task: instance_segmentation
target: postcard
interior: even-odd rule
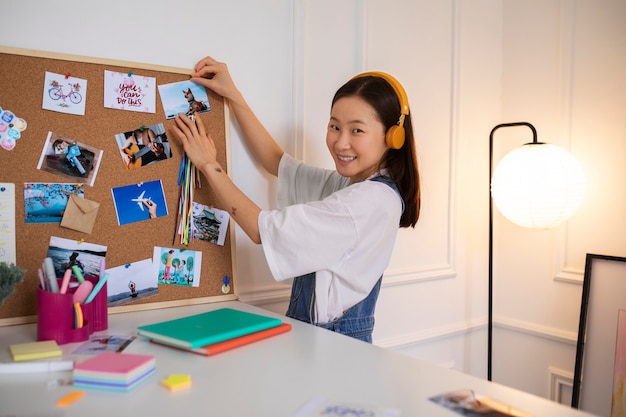
[[[106,258],[107,246],[85,242],[80,242],[73,240],[52,236],[50,238],[47,256],[52,259],[56,275],[62,277],[66,269],[77,266],[84,276],[99,276],[101,261]]]
[[[202,256],[202,252],[183,249],[155,247],[153,255],[153,266],[157,272],[158,280],[159,285],[160,284],[199,287],[201,270]]]
[[[166,119],[173,119],[180,113],[190,116],[196,113],[201,113],[210,111],[210,105],[206,89],[201,85],[188,81],[183,81],[175,83],[159,85],[158,88],[165,113]]]
[[[121,159],[126,169],[130,170],[171,158],[172,156],[170,145],[163,124],[159,123],[151,126],[142,126],[136,129],[115,135],[116,142],[120,151]]]
[[[193,238],[198,239],[223,246],[228,228],[228,224],[230,217],[229,212],[193,202],[192,207]],[[182,220],[181,225],[182,228]]]
[[[15,184],[11,183],[0,183],[0,230],[4,231],[0,235],[0,262],[5,262],[8,264],[16,264],[16,240],[15,217]]]
[[[430,398],[431,401],[464,416],[471,416],[478,417],[486,415],[494,417],[530,417],[532,416],[501,402],[483,395],[475,394],[473,390],[467,389],[444,393]]]
[[[113,336],[103,335],[101,336],[91,336],[89,340],[80,345],[77,349],[72,352],[73,355],[84,354],[94,355],[106,351],[110,351],[120,353],[137,337],[135,336]]]
[[[309,401],[297,411],[294,417],[345,417],[349,416],[386,417],[398,417],[402,414],[399,409],[368,404],[360,404],[333,400],[323,397],[315,397]]]
[[[157,278],[152,263],[152,259],[146,259],[140,261],[107,269],[109,276],[107,283],[107,306],[110,307],[124,305],[140,300],[158,295],[158,285]]]
[[[142,221],[169,215],[161,180],[153,180],[153,181],[118,187],[112,189],[113,198],[119,226],[124,225],[140,221]]]
[[[87,80],[65,75],[45,71],[45,78],[43,96],[43,109],[64,113],[78,115],[85,115],[85,108],[87,85]]]
[[[83,182],[91,186],[94,184],[102,158],[103,151],[99,149],[71,139],[63,137],[53,132],[49,132],[40,157],[37,168],[44,171],[70,178],[77,182]]]
[[[71,195],[74,194],[81,198],[84,198],[84,187],[79,183],[34,183],[26,182],[24,186],[25,223],[60,223],[62,219]]]
[[[156,78],[138,75],[131,72],[128,74],[106,70],[104,72],[104,107],[122,110],[150,113],[156,113]]]

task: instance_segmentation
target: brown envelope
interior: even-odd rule
[[[90,234],[94,225],[100,204],[97,202],[78,197],[74,194],[71,194],[61,222],[61,226],[78,231]]]

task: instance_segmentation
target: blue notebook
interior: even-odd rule
[[[184,348],[193,349],[216,343],[281,325],[283,320],[238,310],[227,308],[223,308],[199,314],[138,327],[138,334],[142,336],[162,343]]]

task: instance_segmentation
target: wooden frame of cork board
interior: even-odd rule
[[[106,263],[107,269],[152,258],[154,247],[187,249],[202,252],[200,286],[159,285],[157,295],[120,306],[109,308],[109,313],[178,306],[238,299],[235,294],[236,276],[234,221],[230,220],[224,246],[196,239],[183,246],[177,233],[180,189],[178,179],[183,152],[182,147],[172,131],[174,120],[167,120],[157,93],[155,113],[127,111],[104,107],[104,70],[156,78],[156,86],[188,80],[192,70],[88,57],[10,48],[0,46],[0,106],[26,121],[27,127],[11,151],[0,149],[0,182],[15,183],[16,264],[27,270],[25,278],[0,307],[0,326],[36,321],[36,289],[39,283],[37,271],[47,254],[51,236],[107,246]],[[71,183],[76,181],[36,168],[49,131],[104,151],[93,186],[84,185],[84,198],[101,204],[91,233],[87,234],[63,227],[59,223],[25,224],[23,183]],[[112,189],[153,180],[161,180],[168,211],[167,215],[123,225],[118,224]],[[133,170],[125,170],[115,136],[119,133],[163,123],[171,150],[171,158]],[[88,80],[84,116],[60,113],[41,108],[46,71]],[[219,162],[231,176],[228,111],[222,97],[206,89],[211,111],[199,114],[199,118],[211,134],[216,144]],[[216,200],[208,186],[202,184],[194,192],[194,201],[209,206]],[[223,277],[230,276],[230,286],[223,285]]]

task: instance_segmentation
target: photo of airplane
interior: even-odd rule
[[[118,222],[119,226],[151,219],[152,214],[150,210],[154,209],[157,218],[168,215],[168,210],[162,183],[160,179],[152,181],[112,188],[113,199],[115,207]],[[136,209],[139,205],[139,210]]]
[[[149,198],[144,198],[145,192],[144,190],[137,198],[133,198],[132,201],[137,203],[142,212],[143,210],[144,212],[144,202],[146,202],[152,200],[148,197]]]

